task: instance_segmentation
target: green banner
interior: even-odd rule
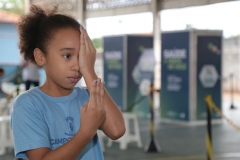
[[[104,65],[104,77],[105,85],[106,89],[109,93],[119,108],[120,110],[124,111],[123,96],[123,89],[124,91],[123,84],[123,38],[124,37],[121,36],[117,37],[105,37],[104,40],[104,51],[103,55]]]
[[[217,107],[221,108],[221,83],[220,79],[221,75],[221,53],[222,55],[221,47],[222,49],[221,43],[222,39],[221,36],[199,36],[197,40],[198,41],[197,52],[197,76],[198,74],[197,83],[197,109],[196,114],[197,120],[207,119],[206,118],[206,103],[204,99],[207,94],[211,94],[212,96],[213,101]],[[215,112],[214,111],[212,117],[215,118],[220,118],[220,116]]]
[[[174,32],[172,33],[162,33],[162,50],[161,77],[162,77],[161,81],[160,104],[160,112],[162,118],[176,120],[182,120],[187,121],[190,119],[189,106],[189,32]]]

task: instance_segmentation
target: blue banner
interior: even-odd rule
[[[196,114],[197,120],[207,119],[206,118],[206,103],[204,99],[207,94],[211,94],[212,96],[213,101],[217,107],[221,110],[221,83],[220,79],[221,75],[221,61],[222,49],[221,51],[222,45],[222,37],[220,36],[198,36],[197,51],[197,77],[198,75],[197,82],[197,107]],[[215,112],[214,111],[212,117],[215,118],[220,118],[220,116]]]
[[[189,106],[189,38],[190,32],[173,32],[171,33],[162,33],[162,51],[161,76],[162,80],[161,81],[160,103],[160,107],[161,117],[163,118],[177,120],[184,120],[186,121],[190,119]]]
[[[148,93],[150,85],[153,81],[153,76],[155,64],[155,59],[153,49],[153,37],[151,36],[139,36],[129,35],[127,41],[127,89],[127,111],[137,113],[138,117],[145,118],[149,118],[150,114],[150,108],[149,97]]]
[[[123,101],[124,96],[123,95],[123,60],[124,56],[123,51],[124,50],[123,45],[123,38],[124,37],[121,36],[117,37],[104,37],[104,51],[103,55],[104,65],[104,77],[105,85],[106,89],[109,93],[119,108],[119,109],[123,111],[124,110]]]

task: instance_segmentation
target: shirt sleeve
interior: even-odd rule
[[[15,103],[11,118],[11,127],[13,132],[14,142],[14,146],[15,156],[18,158],[27,158],[26,153],[24,153],[28,150],[45,147],[50,148],[50,143],[48,133],[48,128],[41,113],[40,113],[39,109],[37,109],[35,105],[31,104],[31,102],[25,100],[21,100],[19,101],[19,98]],[[25,101],[25,104],[20,102]]]

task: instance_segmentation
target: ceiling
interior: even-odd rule
[[[40,5],[48,8],[55,4],[58,4],[59,12],[71,14],[71,15],[76,16],[79,4],[80,3],[84,5],[86,7],[83,7],[85,18],[92,18],[110,16],[114,16],[127,14],[131,14],[147,12],[151,12],[152,10],[152,2],[155,1],[155,3],[157,11],[168,9],[181,8],[193,6],[197,6],[208,5],[217,3],[235,1],[233,0],[41,0],[43,1],[35,0],[30,0],[30,3]]]

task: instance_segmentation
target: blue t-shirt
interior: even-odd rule
[[[86,90],[87,89],[75,87],[70,95],[61,97],[52,97],[48,95],[43,92],[37,87],[25,92],[17,97],[14,103],[12,116],[11,119],[11,126],[13,131],[14,141],[14,146],[15,154],[17,158],[27,158],[25,151],[33,149],[47,147],[53,150],[59,147],[68,141],[76,134],[80,127],[80,108],[89,100],[89,96]],[[103,155],[97,135],[92,139],[78,157],[77,160],[104,160]]]

